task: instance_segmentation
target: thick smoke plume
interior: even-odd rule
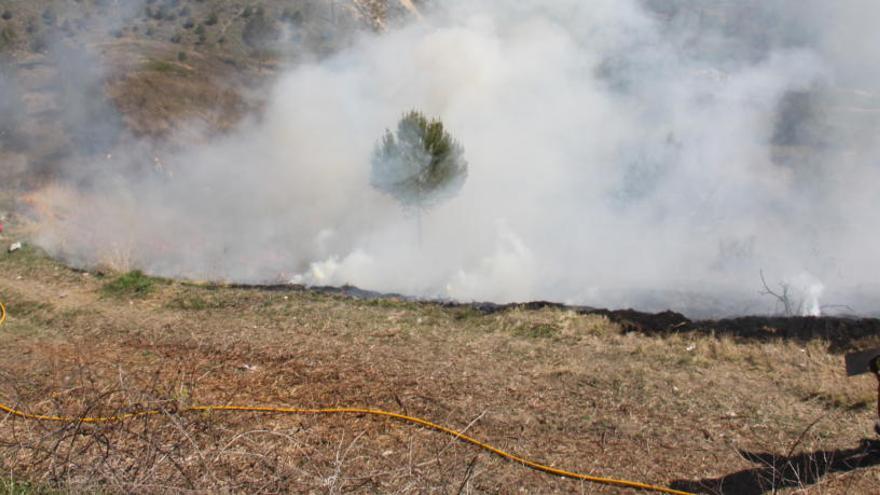
[[[524,2],[471,0],[436,3],[418,18],[381,34],[362,33],[351,46],[329,57],[295,66],[278,78],[263,113],[227,135],[172,151],[123,137],[120,149],[97,161],[70,159],[64,170],[71,181],[36,194],[43,211],[39,244],[76,265],[112,264],[160,275],[198,279],[343,285],[426,297],[503,301],[545,299],[595,306],[631,306],[648,310],[671,308],[699,316],[778,311],[777,299],[762,293],[761,271],[771,290],[785,284],[796,312],[815,314],[832,305],[847,305],[846,312],[876,313],[880,251],[877,144],[880,99],[875,2],[864,0],[717,1],[551,0]],[[382,134],[412,107],[439,117],[465,149],[470,175],[459,195],[423,217],[423,241],[418,243],[415,222],[391,199],[370,188],[370,156]]]

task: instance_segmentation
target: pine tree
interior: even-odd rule
[[[396,134],[388,130],[375,148],[372,158],[371,183],[374,188],[395,198],[405,209],[416,214],[421,241],[421,215],[427,209],[452,197],[460,191],[467,177],[468,165],[464,158],[464,149],[444,128],[443,123],[438,119],[429,120],[420,112],[413,110],[403,115],[398,124]]]

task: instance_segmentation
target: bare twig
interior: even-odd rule
[[[805,437],[808,432],[817,424],[828,416],[831,412],[827,412],[820,416],[808,425],[801,433],[797,439],[794,443],[790,448],[786,456],[787,458],[791,458],[795,450],[801,443]]]
[[[760,272],[763,289],[759,294],[772,296],[783,306],[784,310],[783,314],[786,316],[793,316],[798,313],[799,313],[803,306],[803,302],[800,303],[798,309],[796,310],[790,294],[791,287],[788,283],[782,282],[779,284],[782,291],[781,294],[772,290],[767,283],[762,270]]]
[[[476,463],[478,459],[479,455],[475,455],[467,466],[464,478],[458,489],[457,494],[462,495],[470,480],[473,474]]]

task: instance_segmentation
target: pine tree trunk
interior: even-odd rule
[[[418,241],[418,246],[420,250],[422,246],[422,213],[423,197],[421,189],[421,185],[419,185],[418,190],[416,208],[417,231]]]
[[[422,213],[421,208],[417,208],[416,215],[417,227],[418,245],[420,249],[422,246],[422,241],[423,237],[422,232]]]

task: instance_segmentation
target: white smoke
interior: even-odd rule
[[[824,291],[824,286],[818,279],[806,273],[795,279],[795,284],[799,284],[804,295],[804,299],[802,305],[801,316],[821,316],[822,312],[822,307],[820,303],[820,298]]]
[[[349,48],[329,58],[294,67],[278,80],[264,114],[232,134],[162,156],[164,171],[119,175],[111,171],[133,169],[114,163],[86,168],[92,187],[74,200],[60,192],[44,192],[45,200],[64,213],[64,220],[45,224],[40,243],[55,254],[84,266],[102,262],[121,251],[128,267],[168,276],[260,282],[283,280],[323,285],[343,285],[422,296],[501,301],[551,299],[580,304],[682,310],[696,315],[770,311],[774,302],[758,296],[762,268],[770,281],[792,281],[785,274],[812,273],[805,313],[818,315],[820,295],[858,304],[850,293],[876,294],[874,256],[879,249],[876,146],[859,136],[877,128],[863,113],[880,111],[875,63],[856,64],[842,44],[862,30],[876,38],[875,30],[849,11],[864,2],[784,2],[752,7],[770,20],[762,27],[775,37],[732,31],[709,21],[690,19],[687,9],[665,13],[633,0],[507,2],[474,0],[449,2],[408,25],[380,35],[364,34]],[[421,245],[413,218],[369,186],[369,156],[385,128],[393,127],[403,112],[415,108],[438,117],[464,146],[470,175],[460,195],[425,214]],[[781,109],[792,95],[811,95],[820,116],[789,121]],[[775,18],[791,14],[791,23],[775,28]],[[790,143],[777,136],[792,126]]]

